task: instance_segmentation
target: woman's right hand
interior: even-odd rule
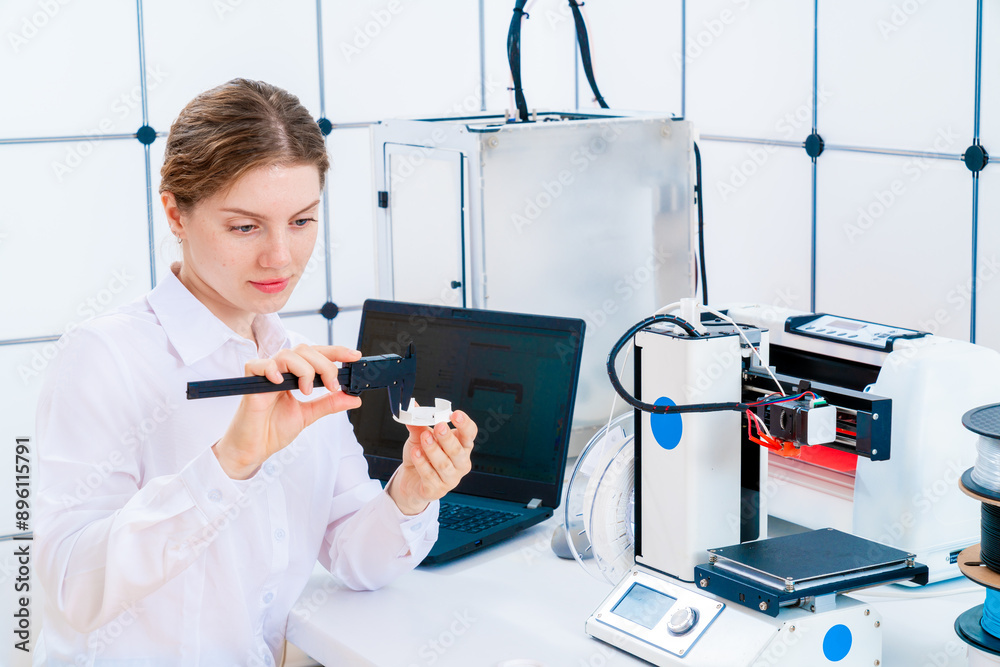
[[[234,479],[247,479],[271,455],[289,445],[302,430],[323,416],[341,411],[361,407],[361,398],[341,392],[337,381],[339,369],[334,362],[354,362],[362,356],[359,351],[339,346],[313,346],[301,344],[292,349],[283,350],[270,359],[256,359],[245,364],[245,376],[263,376],[276,383],[284,381],[281,373],[290,372],[299,376],[299,390],[306,395],[312,394],[315,375],[319,374],[329,392],[320,398],[306,402],[299,401],[288,391],[244,395],[238,409],[224,435],[212,448],[227,475]]]

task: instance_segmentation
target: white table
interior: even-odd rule
[[[549,667],[609,667],[647,664],[585,635],[584,622],[612,588],[590,576],[575,562],[557,558],[548,546],[557,516],[503,543],[448,564],[415,570],[378,592],[357,592],[339,589],[329,574],[318,566],[289,622],[287,638],[323,665],[375,665],[379,667],[494,666],[508,659],[531,659]],[[983,601],[984,591],[968,592],[971,583],[963,579],[918,589],[937,598],[903,599],[881,596],[915,591],[895,586],[878,588],[858,597],[871,602],[883,615],[883,667],[960,667],[966,665],[965,646],[952,631],[956,616]]]

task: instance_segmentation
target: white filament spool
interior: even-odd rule
[[[962,418],[962,423],[965,428],[979,436],[977,443],[978,457],[975,465],[971,473],[971,481],[989,492],[1000,494],[1000,403],[977,407],[966,412]]]
[[[634,504],[634,436],[628,436],[616,447],[606,447],[588,482],[584,497],[584,524],[596,560],[604,576],[610,583],[617,584],[630,570],[634,564],[633,508]]]
[[[977,443],[978,456],[971,477],[976,483],[993,492],[1000,493],[1000,441],[980,434]]]

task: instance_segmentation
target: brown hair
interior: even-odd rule
[[[322,133],[317,123],[294,95],[268,83],[238,78],[200,94],[187,104],[171,127],[167,141],[159,191],[173,193],[180,210],[187,210],[202,200],[226,189],[246,173],[256,168],[275,165],[312,164],[318,168],[322,188],[329,163]]]

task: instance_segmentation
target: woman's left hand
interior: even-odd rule
[[[454,411],[449,419],[456,428],[449,428],[448,423],[441,423],[432,428],[424,426],[419,427],[407,425],[410,435],[403,448],[403,460],[387,492],[404,515],[414,515],[423,511],[431,501],[442,497],[457,486],[462,477],[471,470],[471,454],[478,427],[463,411]]]

